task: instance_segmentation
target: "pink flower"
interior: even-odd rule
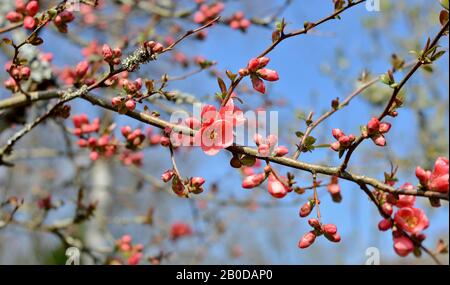
[[[399,198],[396,203],[396,206],[400,208],[407,207],[413,207],[416,201],[416,196],[410,195],[399,195]],[[411,190],[415,189],[413,185],[409,183],[406,183],[400,187],[400,189]]]
[[[285,197],[290,191],[290,190],[286,184],[286,181],[281,182],[273,175],[269,175],[268,188],[268,192],[274,197],[280,199]],[[285,180],[287,179],[279,178]]]
[[[409,207],[405,207],[398,210],[396,214],[394,219],[398,226],[399,226],[404,230],[410,233],[415,234],[419,233],[425,229],[429,227],[429,221],[427,217],[422,209]]]
[[[208,155],[212,156],[218,154],[220,150],[228,147],[232,145],[234,140],[233,135],[233,126],[231,122],[224,120],[218,120],[209,125],[202,127],[200,131],[196,133],[195,138],[196,144],[201,146],[203,151]]]
[[[316,238],[315,232],[311,231],[307,233],[301,238],[301,239],[298,244],[298,247],[302,249],[306,248],[312,245],[314,242]]]
[[[422,168],[418,166],[416,168],[416,173],[415,171],[416,176],[419,180],[422,185],[427,186],[429,180],[431,176],[431,171],[427,171]]]
[[[378,227],[380,231],[386,231],[390,229],[391,229],[392,225],[392,220],[390,219],[384,219],[379,222]]]
[[[449,193],[449,160],[444,157],[438,157],[435,163],[433,172],[427,171],[418,166],[416,169],[416,175],[422,185],[432,191],[444,193]]]
[[[394,238],[394,249],[397,254],[402,257],[404,257],[413,252],[414,248],[414,246],[411,240],[404,236],[402,236]]]
[[[184,237],[192,235],[193,232],[191,228],[188,224],[181,222],[177,222],[173,224],[172,223],[170,234],[171,239],[174,240]]]
[[[260,173],[258,174],[254,174],[246,177],[243,182],[242,185],[243,188],[247,189],[251,189],[256,187],[262,184],[266,178],[265,174],[264,173]]]
[[[449,191],[449,161],[448,159],[443,157],[439,157],[436,161],[433,173],[431,174],[429,186],[430,190],[433,191],[444,193],[448,193]]]

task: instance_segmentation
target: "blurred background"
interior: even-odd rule
[[[323,221],[336,224],[342,237],[341,243],[333,244],[321,237],[307,250],[299,250],[296,243],[309,228],[306,220],[298,217],[299,207],[312,196],[312,191],[301,195],[292,194],[281,200],[276,200],[267,193],[267,184],[252,190],[241,189],[242,174],[229,166],[230,154],[224,151],[213,157],[206,156],[200,149],[180,149],[174,154],[183,176],[201,176],[206,179],[205,192],[190,199],[181,199],[172,194],[169,186],[160,181],[161,174],[171,167],[169,150],[160,146],[145,148],[142,167],[125,166],[116,158],[91,162],[88,152],[76,146],[76,138],[66,131],[74,126],[70,119],[48,121],[34,130],[16,145],[12,159],[14,168],[0,167],[0,202],[14,196],[24,198],[24,205],[15,213],[13,221],[6,227],[0,227],[0,264],[64,264],[66,246],[58,233],[46,231],[45,226],[63,224],[77,214],[77,195],[84,194],[83,203],[98,201],[95,215],[90,220],[63,229],[65,238],[70,237],[95,250],[94,255],[102,257],[108,256],[117,239],[126,234],[132,235],[134,243],[143,243],[145,258],[163,254],[161,264],[365,264],[367,247],[378,247],[382,264],[434,264],[428,256],[400,258],[393,252],[391,232],[379,232],[377,225],[381,218],[376,208],[356,185],[340,180],[343,199],[341,203],[334,203],[325,188],[319,189]],[[368,12],[363,4],[344,12],[340,19],[325,23],[308,34],[286,40],[270,54],[270,67],[278,71],[281,80],[268,86],[267,96],[253,93],[247,80],[237,92],[244,102],[240,107],[244,109],[264,108],[279,111],[280,143],[289,147],[291,155],[298,140],[294,132],[305,130],[304,116],[313,111],[318,115],[330,109],[330,101],[337,97],[343,99],[361,84],[358,79],[364,71],[375,77],[390,69],[392,53],[409,62],[415,58],[409,51],[422,49],[428,37],[433,37],[440,29],[438,17],[441,8],[439,1],[419,0],[381,0],[381,12]],[[198,68],[192,63],[194,56],[201,56],[218,64],[182,80],[169,82],[168,89],[177,92],[180,99],[173,103],[161,98],[137,106],[142,111],[145,104],[151,111],[158,111],[163,119],[168,119],[170,110],[181,108],[189,110],[191,101],[216,102],[214,93],[218,91],[216,75],[228,70],[236,71],[270,45],[273,25],[257,25],[274,17],[286,19],[288,31],[302,28],[305,21],[313,22],[331,14],[334,8],[331,0],[311,1],[301,0],[285,1],[225,1],[224,19],[240,10],[256,22],[244,34],[222,23],[209,29],[205,40],[190,39],[181,43],[174,52],[165,54],[156,61],[129,75],[131,79],[141,78],[158,79],[164,74],[178,76],[195,72]],[[405,182],[418,183],[413,171],[417,165],[431,170],[438,155],[448,157],[448,105],[449,101],[448,58],[447,52],[430,70],[421,70],[409,81],[404,91],[405,104],[395,119],[388,119],[393,125],[386,148],[379,148],[368,141],[362,144],[351,160],[350,171],[383,180],[392,165],[399,167],[397,187]],[[133,40],[155,38],[162,41],[177,29],[186,30],[197,26],[190,16],[180,19],[158,15],[167,11],[195,10],[194,1],[143,1],[105,1],[93,20],[88,18],[92,13],[73,12],[77,19],[69,25],[69,34],[62,34],[50,26],[40,34],[45,43],[36,48],[23,47],[23,54],[35,58],[38,53],[53,53],[52,64],[36,61],[34,82],[54,81],[56,72],[67,66],[74,66],[83,59],[82,49],[94,41],[117,46],[127,35],[131,45],[124,53],[134,50]],[[383,110],[392,89],[380,83],[370,88],[316,129],[313,135],[323,144],[332,143],[331,128],[340,128],[347,133],[359,134],[359,127]],[[430,220],[425,245],[434,250],[440,238],[448,243],[449,235],[448,203],[444,202],[441,208],[431,208],[428,199],[418,198],[417,206],[424,209]],[[148,127],[127,117],[103,110],[82,100],[70,102],[71,114],[87,113],[90,119],[100,117],[103,127],[115,121],[119,138],[120,126]],[[337,153],[325,148],[300,155],[300,161],[336,166],[340,164]],[[46,109],[46,101],[15,111],[15,116],[29,122]],[[187,223],[194,234],[174,241],[170,239],[171,226],[177,222]],[[310,174],[275,166],[280,173],[293,172],[300,186],[312,185]],[[46,212],[36,206],[38,201],[49,194],[57,208]],[[3,0],[0,9],[0,27],[6,26],[5,13],[13,9],[12,0]],[[1,146],[21,126],[0,130]],[[1,45],[0,61],[3,66],[10,58],[8,47]],[[18,29],[7,35],[17,39],[24,39],[24,29]],[[111,98],[116,95],[111,88],[94,94]],[[0,100],[11,96],[9,91],[0,87]],[[448,52],[448,38],[444,37],[440,45]],[[91,264],[95,261],[86,253],[82,262]],[[42,7],[49,7],[57,1],[40,1]],[[448,265],[448,255],[440,255],[440,260]],[[319,175],[318,179],[328,183],[329,177]],[[1,72],[0,80],[6,80],[7,73]],[[397,80],[402,78],[403,72],[395,74]]]

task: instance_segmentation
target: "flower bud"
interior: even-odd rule
[[[285,156],[289,151],[287,147],[285,146],[280,146],[276,148],[275,147],[274,154],[275,156],[280,157]]]
[[[125,106],[128,110],[133,111],[136,107],[136,103],[135,101],[131,99],[132,100],[128,100],[125,102]]]
[[[301,239],[298,244],[298,247],[302,249],[306,248],[312,245],[314,242],[316,238],[315,232],[311,231],[307,233],[301,238]]]
[[[380,123],[378,119],[379,118],[373,117],[369,122],[367,125],[367,128],[369,135],[379,131],[380,125]]]
[[[302,218],[307,216],[311,213],[314,208],[315,204],[314,201],[310,200],[311,201],[308,201],[301,207],[300,212],[299,214]]]
[[[384,204],[383,202],[382,208],[383,212],[388,216],[391,216],[393,212],[393,208],[392,204],[385,202]]]
[[[168,170],[166,171],[162,174],[161,179],[164,180],[162,181],[166,183],[168,182],[173,178],[174,174],[173,170]]]
[[[39,10],[39,4],[38,2],[33,0],[33,1],[28,2],[25,9],[26,9],[26,13],[30,16],[34,17],[38,12]]]
[[[23,23],[24,27],[25,28],[30,30],[34,29],[36,25],[36,20],[32,17],[30,16],[26,16],[24,19]]]
[[[89,68],[89,63],[87,61],[83,61],[79,63],[78,63],[75,70],[76,75],[78,78],[82,78],[86,75]]]
[[[257,73],[261,78],[267,81],[277,81],[279,80],[279,76],[277,72],[276,71],[264,68],[259,70],[258,69]]]
[[[382,122],[381,124],[380,122],[379,132],[383,134],[386,133],[388,133],[391,128],[391,124],[386,122]]]
[[[386,231],[392,228],[392,223],[391,219],[385,219],[381,220],[378,224],[378,227],[380,231]]]
[[[373,142],[378,146],[384,147],[385,145],[386,147],[386,140],[384,136],[380,134],[379,135],[375,135],[377,136],[372,137]]]
[[[246,189],[251,189],[256,187],[263,183],[266,178],[265,174],[263,173],[258,173],[260,174],[256,174],[248,176],[245,178],[242,184],[242,187]]]
[[[312,218],[308,220],[308,223],[311,227],[316,228],[320,228],[321,225],[320,224],[319,220],[315,218]]]
[[[244,77],[249,75],[250,73],[250,72],[247,68],[243,68],[238,71],[238,72],[241,77]]]
[[[345,135],[344,132],[341,132],[343,131],[337,128],[336,128],[332,130],[332,134],[335,139],[338,140],[343,136]]]
[[[195,177],[191,178],[191,185],[195,186],[193,187],[198,187],[202,186],[205,182],[205,179],[201,177]]]
[[[431,172],[430,171],[426,171],[422,168],[418,166],[416,169],[415,173],[417,178],[418,178],[421,184],[425,186],[427,185],[429,180],[430,180],[431,174]]]
[[[337,227],[333,224],[327,224],[323,226],[322,229],[324,232],[330,235],[335,235],[337,232]]]

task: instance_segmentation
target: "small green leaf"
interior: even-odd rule
[[[240,160],[241,164],[245,166],[251,167],[256,163],[256,159],[255,157],[244,155],[246,156],[243,156]]]
[[[218,82],[221,92],[225,94],[226,92],[227,94],[227,88],[225,83],[222,78],[219,77],[217,78]]]

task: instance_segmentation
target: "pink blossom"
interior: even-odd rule
[[[411,240],[404,236],[402,236],[394,238],[394,249],[397,254],[402,257],[404,257],[413,252],[414,248],[414,246]]]
[[[394,219],[398,226],[399,226],[404,230],[410,233],[415,234],[419,233],[425,229],[429,227],[429,221],[427,217],[422,209],[409,207],[405,207],[398,210],[396,214]]]
[[[268,188],[268,192],[274,197],[280,199],[285,197],[290,191],[289,187],[286,184],[286,179],[281,178],[279,178],[284,180],[283,182],[278,180],[273,174],[269,175]]]

